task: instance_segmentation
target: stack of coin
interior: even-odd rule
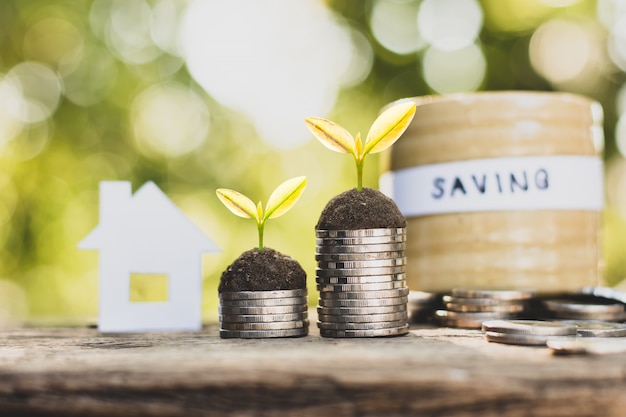
[[[435,310],[435,319],[441,324],[452,327],[475,329],[480,329],[483,322],[488,320],[514,318],[523,316],[529,309],[529,302],[535,298],[536,292],[529,290],[481,290],[457,288],[452,290],[451,294],[443,295],[443,301],[446,309]]]
[[[316,230],[317,244],[316,259],[318,263],[316,274],[317,288],[320,292],[318,311],[318,326],[322,337],[372,337],[401,335],[408,333],[408,321],[407,304],[409,291],[405,278],[406,261],[405,252],[406,228],[381,228],[375,229],[341,230]]]
[[[309,325],[307,307],[307,289],[297,289],[295,290],[258,291],[241,291],[223,292],[219,294],[220,302],[219,312],[220,328],[220,337],[225,338],[265,338],[298,337],[307,336]]]
[[[567,299],[563,299],[548,299],[542,300],[542,305],[545,310],[546,316],[561,319],[584,320],[598,320],[614,322],[626,321],[626,313],[624,304],[596,298],[590,299],[583,299],[579,298]]]
[[[488,320],[483,322],[482,328],[485,333],[485,339],[491,342],[521,345],[546,346],[548,340],[570,338],[577,336],[577,326],[573,324],[569,324],[560,322],[556,322],[529,320]]]

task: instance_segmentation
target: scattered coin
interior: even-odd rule
[[[376,307],[385,306],[406,304],[408,300],[406,296],[401,297],[396,297],[380,299],[351,299],[343,300],[331,299],[331,300],[319,298],[318,300],[319,306],[326,307]]]
[[[306,312],[308,307],[304,302],[300,304],[281,306],[249,307],[232,307],[220,305],[218,310],[220,314],[225,315],[263,315],[280,314],[301,313]]]
[[[324,292],[320,292],[320,299],[325,300],[354,300],[377,299],[383,299],[405,297],[410,293],[408,287],[388,290],[370,291],[358,291]]]
[[[297,289],[293,290],[260,291],[237,291],[223,292],[219,293],[219,298],[225,300],[237,300],[258,299],[281,298],[285,298],[302,297],[307,295],[307,289]]]
[[[488,290],[474,289],[456,288],[452,290],[451,295],[455,297],[478,298],[493,298],[501,300],[522,300],[534,298],[537,293],[533,290]]]
[[[599,301],[587,301],[560,299],[553,299],[551,300],[543,300],[542,305],[546,311],[556,318],[564,319],[583,320],[622,321],[626,319],[626,312],[622,303],[607,303]]]
[[[491,320],[483,322],[482,327],[483,331],[489,331],[498,333],[502,333],[537,336],[569,336],[577,334],[577,329],[575,325],[569,324],[563,322],[531,320]]]
[[[566,324],[576,326],[577,334],[583,337],[626,337],[626,324],[612,322],[600,321],[578,320],[569,320],[561,322]]]
[[[319,314],[318,319],[323,322],[342,323],[356,323],[379,322],[402,320],[406,320],[408,316],[407,310],[401,312],[380,314],[363,314],[341,315],[337,315]]]
[[[454,327],[472,329],[480,329],[484,321],[498,319],[511,318],[511,313],[493,312],[470,312],[466,313],[462,312],[456,312],[445,310],[435,310],[435,318],[439,323],[449,327]]]
[[[404,288],[406,287],[406,280],[397,280],[393,281],[378,283],[350,284],[318,284],[317,287],[318,291],[323,292],[357,291],[373,291],[393,289]]]
[[[319,315],[337,316],[350,315],[366,315],[385,314],[403,312],[407,312],[407,305],[402,303],[396,305],[365,307],[328,307],[318,306],[317,311]]]
[[[305,327],[309,324],[308,320],[296,320],[294,321],[272,322],[258,322],[248,323],[226,322],[222,322],[220,327],[223,330],[283,330],[299,328]]]
[[[293,321],[300,321],[308,318],[308,312],[306,311],[301,313],[277,314],[220,314],[219,316],[220,322],[247,323],[274,322]]]
[[[396,328],[401,327],[406,325],[406,319],[401,320],[381,322],[361,322],[357,323],[349,322],[340,323],[332,322],[318,321],[317,324],[319,329],[328,330],[378,330],[383,329]]]
[[[500,299],[496,298],[474,297],[461,297],[449,295],[442,295],[442,299],[444,303],[448,303],[464,305],[496,306],[507,305],[525,305],[529,301],[526,299]]]
[[[246,339],[259,338],[274,338],[297,337],[307,336],[308,332],[308,326],[300,328],[283,330],[230,330],[220,329],[220,338],[242,338]]]
[[[406,334],[409,332],[409,328],[408,323],[407,325],[395,328],[384,329],[362,330],[332,330],[320,329],[321,336],[326,337],[342,337],[346,338],[371,337],[380,337],[397,336]]]
[[[537,335],[527,334],[505,333],[501,333],[493,331],[485,331],[485,338],[490,342],[519,345],[538,346],[545,346],[549,340],[570,339],[575,339],[575,336],[559,336]]]
[[[363,268],[386,267],[401,266],[406,265],[406,257],[402,257],[400,258],[396,258],[381,260],[352,261],[346,261],[330,262],[318,261],[318,267],[322,269],[326,268],[331,269],[346,269]]]
[[[526,310],[525,305],[521,304],[512,304],[492,305],[470,304],[465,305],[456,303],[446,303],[445,306],[447,310],[457,312],[495,312],[516,313],[520,313]]]
[[[256,307],[279,306],[293,305],[306,304],[308,300],[306,296],[302,296],[300,297],[287,297],[279,298],[257,299],[230,300],[222,299],[220,304],[225,307]]]
[[[397,235],[406,234],[406,228],[379,228],[377,229],[367,229],[345,230],[316,230],[316,237],[357,237],[378,236]]]

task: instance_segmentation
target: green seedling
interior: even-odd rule
[[[356,164],[357,174],[357,190],[362,191],[363,166],[366,156],[371,153],[378,153],[388,148],[400,138],[412,120],[416,110],[416,103],[404,102],[391,107],[382,113],[373,123],[363,144],[359,133],[354,137],[343,127],[327,119],[310,117],[304,120],[307,126],[313,134],[323,145],[332,150],[342,153],[349,153],[353,155]]]
[[[264,211],[260,200],[256,206],[247,196],[236,191],[222,188],[216,190],[216,194],[220,200],[231,212],[240,217],[247,218],[255,218],[258,230],[259,250],[263,250],[263,237],[265,224],[267,220],[279,217],[286,213],[296,202],[301,195],[306,185],[307,181],[306,177],[302,176],[285,181],[281,184],[273,191],[268,200]]]

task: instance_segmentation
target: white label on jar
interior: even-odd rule
[[[406,217],[446,213],[483,211],[524,210],[602,210],[604,200],[602,159],[590,156],[530,156],[473,160],[420,166],[384,173],[380,179],[380,190],[393,199]]]

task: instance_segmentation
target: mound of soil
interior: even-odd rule
[[[369,188],[363,188],[360,192],[355,188],[338,195],[331,199],[324,209],[316,226],[316,230],[351,230],[362,229],[406,227],[406,220],[393,200],[386,196],[382,192]]]
[[[222,274],[218,290],[219,292],[240,291],[259,291],[282,290],[301,289],[306,288],[306,272],[296,260],[277,251],[267,247],[262,250],[256,248],[245,252],[238,257]]]

